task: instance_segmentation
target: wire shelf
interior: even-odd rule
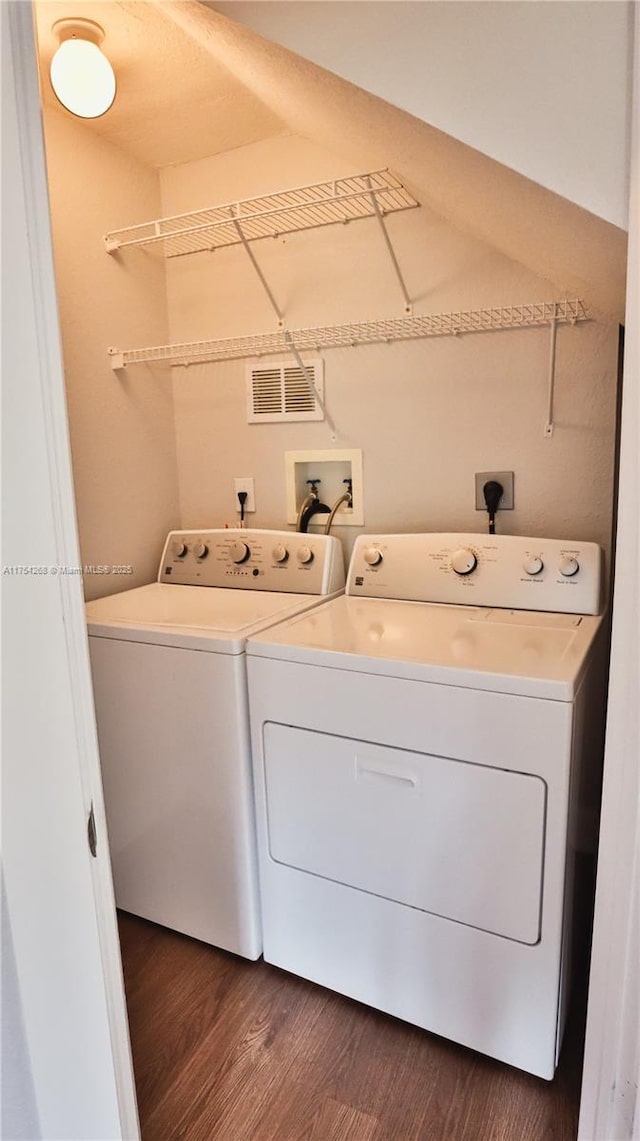
[[[298,351],[326,349],[491,331],[582,322],[591,319],[588,309],[581,299],[550,301],[521,305],[370,321],[259,334],[227,339],[207,340],[127,350],[109,349],[113,370],[132,364],[150,362],[164,362],[175,366],[203,362],[210,363],[282,353],[294,348]]]
[[[239,244],[243,239],[251,241],[333,224],[346,223],[350,221],[417,207],[419,203],[406,189],[395,175],[386,169],[332,181],[323,182],[162,219],[110,232],[103,238],[108,253],[131,246],[155,247],[167,258]]]

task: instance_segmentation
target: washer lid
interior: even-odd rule
[[[584,670],[588,651],[601,621],[598,617],[368,599],[343,596],[250,639],[246,649],[249,654],[362,672],[565,701],[572,700]]]
[[[270,624],[299,613],[319,602],[318,595],[308,595],[154,583],[89,602],[86,607],[89,635],[235,654],[242,653],[247,636],[264,628]]]

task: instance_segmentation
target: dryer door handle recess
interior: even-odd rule
[[[376,766],[369,761],[365,761],[356,756],[355,761],[356,779],[369,779],[373,778],[413,788],[417,788],[418,780],[416,776],[395,772],[391,772],[387,769],[380,768]]]

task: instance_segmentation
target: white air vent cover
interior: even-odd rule
[[[248,419],[249,423],[322,420],[323,412],[314,396],[302,371],[293,360],[280,362],[268,361],[252,364],[247,367],[247,399]],[[323,386],[323,361],[320,357],[304,361],[305,369],[322,402],[324,397]]]

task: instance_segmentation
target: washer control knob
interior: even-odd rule
[[[454,552],[451,561],[451,566],[455,573],[461,576],[465,576],[470,574],[475,570],[478,561],[475,554],[471,549],[461,549]]]
[[[187,555],[188,551],[188,547],[186,543],[182,540],[176,540],[173,544],[173,553],[176,558],[183,558]]]
[[[249,557],[251,552],[249,546],[243,541],[235,540],[230,546],[229,551],[232,562],[236,564],[243,564]]]
[[[302,565],[307,565],[311,564],[314,558],[314,552],[307,546],[301,546],[297,552],[297,560]]]
[[[535,576],[541,573],[544,568],[543,560],[538,556],[535,556],[526,558],[523,564],[523,569],[528,576]]]
[[[562,576],[567,578],[575,576],[578,572],[580,568],[578,560],[571,556],[565,556],[560,560],[559,567],[559,572]]]
[[[375,567],[381,564],[383,560],[383,555],[381,550],[373,545],[369,547],[365,548],[363,555],[364,560],[370,567]]]
[[[275,562],[281,564],[286,563],[289,557],[289,553],[286,547],[279,543],[272,551],[272,556]]]
[[[194,545],[194,554],[196,558],[201,560],[207,557],[209,550],[208,546],[204,542],[200,541]]]

